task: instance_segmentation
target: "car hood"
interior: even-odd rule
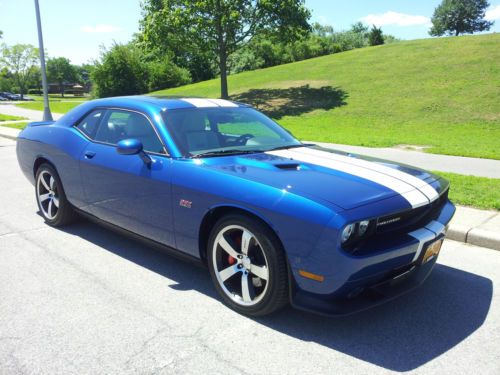
[[[439,194],[431,184],[440,178],[423,170],[389,161],[360,156],[318,147],[300,147],[261,153],[210,158],[203,159],[204,167],[257,182],[310,198],[326,201],[344,209],[350,209],[398,195],[409,207],[417,207],[425,205],[437,198]]]

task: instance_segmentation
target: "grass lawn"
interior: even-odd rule
[[[66,95],[63,99],[60,95],[52,94],[49,97],[49,103],[51,111],[55,113],[65,113],[82,103],[89,100],[89,97],[82,97]],[[28,95],[35,100],[31,102],[23,102],[15,105],[22,108],[44,111],[43,110],[43,96],[37,95]]]
[[[500,179],[496,179],[463,175],[451,173],[437,172],[433,172],[449,180],[451,185],[449,195],[450,199],[455,203],[461,205],[470,206],[483,209],[493,209],[500,210]]]
[[[230,98],[252,104],[267,113],[292,132],[300,139],[377,147],[389,147],[401,144],[428,146],[427,152],[445,154],[500,159],[500,34],[483,35],[417,40],[361,49],[229,76]],[[219,97],[219,80],[215,79],[181,87],[156,92],[151,94],[181,96]]]
[[[21,122],[19,123],[8,123],[6,124],[0,123],[0,126],[4,127],[8,127],[22,130],[29,122]]]
[[[11,121],[22,120],[26,118],[21,117],[8,115],[2,114],[0,112],[0,122],[5,121]],[[1,106],[0,109],[1,111]]]

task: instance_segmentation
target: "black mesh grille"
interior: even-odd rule
[[[401,230],[408,232],[436,218],[446,202],[448,198],[448,190],[444,191],[438,199],[427,205],[398,213],[385,216],[378,218],[375,233],[386,233]]]

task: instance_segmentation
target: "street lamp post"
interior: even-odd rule
[[[47,79],[46,75],[45,58],[42,31],[40,13],[38,0],[34,0],[35,2],[35,7],[37,23],[38,34],[39,48],[41,67],[41,71],[43,91],[44,101],[43,121],[51,121],[53,120],[49,106],[48,93]]]

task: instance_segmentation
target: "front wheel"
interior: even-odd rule
[[[60,179],[55,169],[50,164],[42,164],[38,169],[36,175],[36,187],[35,185],[37,203],[40,211],[43,217],[48,224],[54,226],[62,226],[69,223],[74,220],[76,214],[67,199]]]
[[[252,316],[260,316],[272,313],[285,305],[288,301],[288,286],[286,261],[281,245],[272,231],[255,219],[241,215],[230,215],[219,220],[212,230],[208,245],[208,263],[211,276],[217,291],[228,306],[240,313]]]

